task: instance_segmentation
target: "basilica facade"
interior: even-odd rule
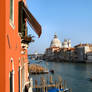
[[[62,58],[62,60],[66,57],[64,56],[66,52],[67,51],[69,50],[69,51],[73,50],[71,47],[71,40],[64,39],[64,40],[62,43],[58,38],[56,34],[55,34],[50,44],[50,47],[48,48],[46,48],[44,56],[45,59],[50,60],[57,60],[58,57],[58,61],[60,59],[61,60]]]
[[[58,52],[62,49],[67,49],[71,48],[71,40],[64,39],[64,41],[62,43],[58,38],[56,34],[55,34],[50,44],[50,47],[46,49],[45,54],[50,54],[48,55],[55,53],[53,52]]]

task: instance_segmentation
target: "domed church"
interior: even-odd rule
[[[50,47],[57,47],[61,48],[61,42],[58,38],[56,34],[55,33],[54,38],[51,42]]]
[[[60,59],[64,59],[64,54],[66,50],[71,50],[71,40],[65,39],[62,43],[58,38],[56,34],[55,34],[50,44],[50,47],[48,48],[46,48],[44,56],[44,59],[49,60],[55,60],[58,59],[56,60]],[[62,53],[63,53],[63,54],[62,55]]]
[[[51,56],[52,55],[53,57],[54,52],[59,52],[61,48],[61,42],[58,38],[56,34],[55,34],[53,39],[50,44],[50,47],[46,49],[45,53],[47,56]]]

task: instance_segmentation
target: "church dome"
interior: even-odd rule
[[[51,42],[50,47],[57,47],[61,48],[61,42],[58,38],[57,35],[54,35],[54,38]]]

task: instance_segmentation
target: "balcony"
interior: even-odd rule
[[[35,41],[31,38],[33,37],[27,36],[23,36],[21,42],[21,43],[28,44],[31,42],[33,42]]]
[[[19,33],[19,34],[21,38],[21,43],[25,44],[29,44],[30,42],[34,42],[33,37],[35,37],[27,34],[28,32],[27,26],[26,25],[26,21],[22,28],[22,32]]]
[[[21,38],[21,43],[27,44],[31,42],[34,42],[33,38],[32,40],[33,36],[28,36],[27,33],[28,30],[26,25],[27,23],[28,22],[30,26],[36,33],[40,38],[41,32],[42,30],[40,25],[30,12],[27,8],[23,1],[20,1],[19,4],[19,24],[18,22],[19,28],[19,34]]]

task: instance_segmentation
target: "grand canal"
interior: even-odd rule
[[[53,74],[53,78],[54,80],[58,78],[58,76],[62,76],[62,79],[67,81],[67,87],[72,88],[72,92],[92,92],[92,81],[89,80],[89,79],[92,75],[92,64],[85,64],[81,63],[83,64],[79,63],[76,64],[72,63],[61,63],[57,62],[59,63],[53,62],[46,62],[48,63],[47,66],[48,64],[48,69],[54,69],[55,73]],[[29,76],[34,78],[32,79],[38,79],[39,81],[39,76],[42,76],[40,75],[33,76],[31,75]],[[47,79],[48,79],[48,75],[44,75]],[[29,61],[31,61],[30,59]]]

